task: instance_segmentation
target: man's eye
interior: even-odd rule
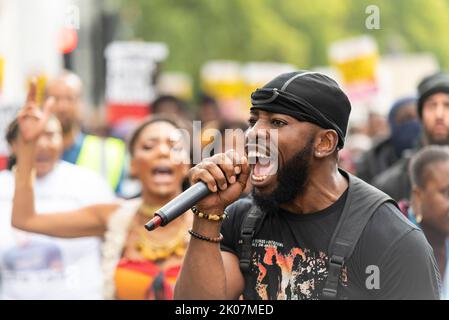
[[[274,119],[276,120],[272,120],[272,124],[277,127],[281,127],[287,124],[283,121],[279,120]]]
[[[250,118],[248,121],[249,126],[252,127],[256,124],[257,120],[253,118]]]

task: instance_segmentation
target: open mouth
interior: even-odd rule
[[[274,176],[275,172],[277,168],[275,161],[269,156],[267,152],[249,151],[248,154],[248,160],[252,167],[251,180],[254,186],[260,186],[264,185],[268,183],[270,177]]]
[[[158,183],[168,183],[173,181],[174,176],[174,172],[172,168],[165,166],[157,166],[151,170],[151,173],[155,182]]]

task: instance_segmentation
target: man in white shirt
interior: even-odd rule
[[[0,299],[102,299],[102,287],[101,256],[100,249],[101,239],[93,237],[85,237],[77,239],[62,239],[28,233],[14,229],[11,225],[11,213],[14,188],[14,173],[10,171],[1,171],[0,177]],[[49,122],[45,132],[39,139],[36,155],[36,176],[35,191],[36,207],[39,212],[65,211],[97,203],[110,202],[114,200],[113,192],[102,178],[92,171],[59,160],[63,149],[61,124],[54,116]],[[7,138],[14,154],[14,144],[17,137],[17,123],[12,122],[7,133]]]

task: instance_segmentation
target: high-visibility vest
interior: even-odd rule
[[[115,138],[104,138],[91,135],[86,135],[83,141],[79,155],[77,159],[76,164],[93,170],[102,175],[108,182],[111,187],[116,190],[120,181],[121,175],[124,168],[126,155],[126,146],[123,141]]]

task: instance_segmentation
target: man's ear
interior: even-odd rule
[[[338,143],[338,136],[335,130],[327,129],[320,129],[318,132],[315,147],[314,155],[318,158],[323,158],[333,154],[337,147]]]

